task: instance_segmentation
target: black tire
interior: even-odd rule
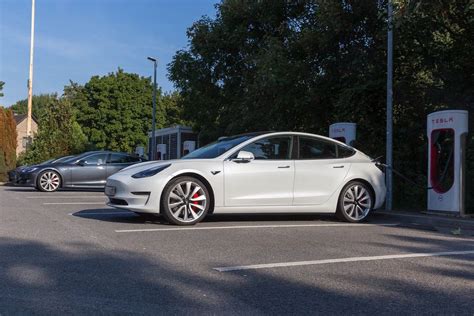
[[[38,175],[36,181],[36,189],[43,192],[54,192],[58,190],[62,185],[62,181],[61,177],[58,172],[51,170],[45,170]],[[53,181],[49,185],[45,185],[43,181],[45,178],[49,178]]]
[[[182,177],[178,177],[170,181],[163,190],[161,201],[161,213],[163,216],[169,223],[182,226],[186,226],[193,225],[199,222],[206,216],[209,211],[211,203],[211,198],[207,186],[198,179],[190,176],[184,176]],[[181,186],[181,191],[185,194],[180,194],[174,193],[179,191],[178,186]],[[186,193],[187,183],[192,183],[187,192]],[[202,199],[198,201],[191,201],[193,196],[197,196],[193,199]],[[198,191],[192,196],[193,191],[198,188]],[[175,198],[178,194],[179,199]],[[184,195],[188,192],[187,196]],[[171,205],[176,204],[176,206]]]
[[[340,194],[336,211],[336,215],[339,219],[347,222],[356,223],[364,221],[368,216],[372,210],[374,205],[374,195],[372,189],[365,183],[358,181],[351,181],[345,185]],[[351,197],[355,198],[351,202]]]

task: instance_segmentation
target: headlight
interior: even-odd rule
[[[151,168],[137,173],[133,175],[132,174],[132,178],[139,178],[150,177],[155,175],[165,169],[172,165],[170,164],[166,164],[168,165],[163,165]]]
[[[25,172],[32,172],[37,170],[39,168],[35,167],[29,167],[31,168],[27,168],[21,171]]]

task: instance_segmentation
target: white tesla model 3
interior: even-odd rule
[[[129,210],[139,213],[161,214],[171,223],[179,225],[192,225],[202,220],[207,214],[216,213],[335,213],[339,218],[351,222],[359,222],[365,219],[371,210],[381,206],[385,198],[384,174],[370,158],[361,152],[340,142],[325,137],[312,134],[291,132],[266,132],[245,134],[224,138],[198,149],[179,160],[145,162],[128,167],[108,178],[105,190],[110,206]]]

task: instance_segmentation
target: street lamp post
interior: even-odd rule
[[[157,88],[156,81],[157,66],[157,62],[156,58],[148,57],[146,58],[154,63],[154,70],[153,91],[153,101],[152,122],[152,131],[151,152],[151,160],[155,160],[156,150],[156,140],[155,136],[156,122],[156,92]]]
[[[386,163],[388,167],[386,170],[386,187],[387,191],[386,198],[386,210],[392,210],[393,202],[393,190],[392,186],[393,182],[392,174],[393,162],[393,92],[392,88],[393,72],[393,15],[392,0],[389,0],[387,10],[388,14],[387,55],[387,77],[386,114],[387,118],[386,127]]]
[[[35,13],[35,0],[32,0],[31,21],[31,26],[30,49],[30,54],[29,71],[28,90],[27,113],[27,130],[28,144],[31,140],[32,134],[31,128],[32,122],[32,100],[33,94],[32,96],[33,82],[33,63],[34,41],[34,35]]]

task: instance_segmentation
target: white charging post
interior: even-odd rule
[[[340,122],[339,123],[335,123],[329,126],[329,137],[335,139],[344,143],[348,145],[353,145],[355,140],[356,140],[356,123]]]
[[[157,160],[165,160],[167,152],[167,145],[165,144],[158,144],[157,147],[157,154],[156,156]]]
[[[465,215],[465,179],[466,141],[468,130],[468,112],[461,110],[447,110],[432,113],[427,116],[428,158],[428,210],[455,213],[461,215]]]

